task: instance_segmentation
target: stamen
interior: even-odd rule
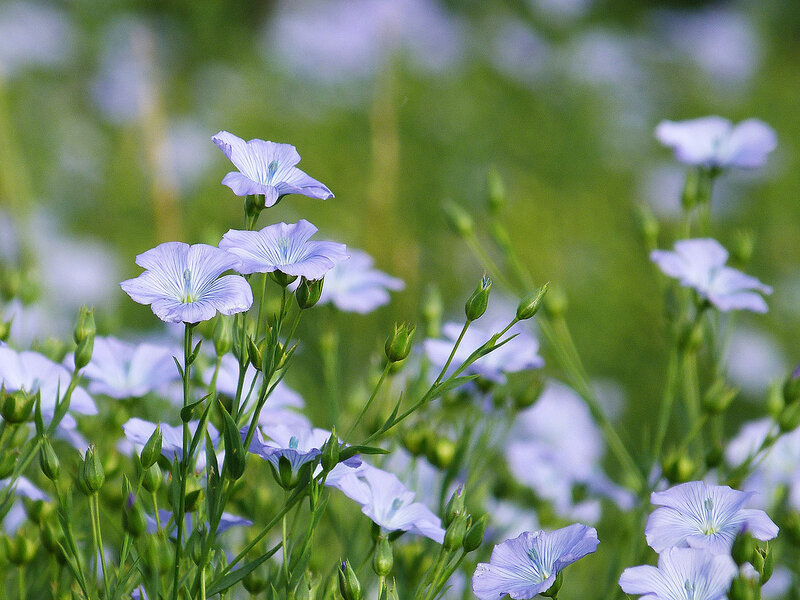
[[[297,449],[299,444],[299,439],[295,436],[291,436],[289,442],[289,448],[292,449]]]

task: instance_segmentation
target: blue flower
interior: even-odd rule
[[[373,268],[373,258],[366,253],[360,250],[349,249],[350,259],[339,263],[326,275],[322,293],[318,304],[331,303],[342,311],[364,314],[388,303],[390,299],[388,290],[403,290],[404,282],[383,272]]]
[[[247,527],[254,523],[249,520],[223,511],[216,533],[220,534],[233,527],[240,526]],[[150,516],[149,514],[145,514],[145,520],[147,524],[147,532],[152,534],[157,532],[157,522],[154,517]],[[172,512],[164,509],[160,509],[158,515],[161,524],[164,528],[173,516]],[[186,531],[192,531],[191,515],[186,513]]]
[[[310,280],[321,279],[338,263],[348,258],[345,244],[331,242],[309,241],[310,237],[317,231],[316,227],[302,218],[297,224],[280,223],[268,226],[258,231],[230,230],[224,235],[219,247],[240,258],[241,262],[236,268],[241,274],[263,273],[279,271],[291,276],[303,276]]]
[[[166,384],[178,379],[179,375],[172,359],[173,355],[180,355],[168,347],[147,343],[135,345],[115,338],[98,336],[95,340],[91,361],[81,373],[90,381],[89,389],[92,393],[103,394],[117,399],[140,397],[160,389]]]
[[[538,341],[521,324],[517,324],[507,332],[507,336],[516,335],[512,340],[474,362],[465,372],[477,374],[488,380],[503,385],[506,381],[506,374],[544,366],[544,361],[538,354]],[[446,340],[432,339],[426,340],[424,344],[425,352],[433,365],[439,369],[444,366],[461,331],[462,325],[453,322],[444,324],[442,330]],[[456,352],[450,368],[451,371],[464,361],[478,348],[491,338],[492,334],[503,329],[506,323],[499,324],[495,327],[483,328],[474,324],[470,326]]]
[[[498,600],[507,594],[513,599],[530,599],[550,588],[559,572],[572,563],[595,551],[599,542],[595,528],[580,524],[574,524],[552,532],[539,531],[533,532],[525,532],[494,547],[489,563],[479,563],[473,576],[473,591],[480,600]]]
[[[720,310],[724,312],[741,309],[764,313],[768,310],[766,303],[759,293],[772,294],[772,288],[762,283],[757,279],[725,265],[729,253],[715,239],[707,238],[680,240],[674,244],[675,251],[655,250],[651,253],[650,257],[666,275],[678,279],[682,285],[693,288],[703,297]]]
[[[183,425],[173,426],[163,423],[157,424],[135,417],[130,419],[122,426],[125,435],[128,440],[137,446],[139,450],[146,444],[158,425],[161,427],[162,439],[162,446],[161,453],[170,461],[176,459],[181,460],[183,455]],[[207,432],[215,447],[219,439],[219,433],[212,424],[207,423]],[[195,468],[200,471],[205,465],[205,452],[201,450],[198,454]],[[191,435],[195,434],[199,421],[193,421],[188,424]],[[200,448],[204,448],[203,441]]]
[[[645,530],[647,542],[656,552],[661,552],[670,547],[683,547],[702,548],[717,554],[728,553],[737,535],[745,530],[758,540],[770,540],[777,536],[778,528],[763,510],[742,508],[755,492],[742,492],[726,486],[708,485],[699,480],[678,485],[662,492],[652,492],[651,502],[661,507],[653,512],[648,519]]]
[[[255,195],[264,195],[266,207],[274,206],[285,194],[299,194],[318,199],[329,199],[334,197],[330,190],[320,182],[312,178],[295,166],[300,160],[300,156],[292,145],[254,139],[247,142],[223,130],[211,138],[240,172],[229,172],[221,182],[228,187],[238,196]]]
[[[37,352],[27,351],[18,353],[8,347],[0,347],[0,384],[8,391],[23,390],[31,394],[40,392],[42,416],[48,421],[53,418],[57,396],[67,390],[71,377],[70,372],[63,366],[55,363]],[[71,412],[88,415],[97,414],[97,409],[93,400],[83,388],[76,387],[72,393],[69,408]],[[71,415],[67,414],[60,423],[61,428],[73,429],[77,426]]]
[[[196,323],[211,319],[218,312],[228,315],[249,310],[253,300],[252,292],[246,280],[237,275],[219,276],[227,270],[238,268],[239,262],[236,257],[218,248],[204,244],[189,245],[181,242],[166,242],[137,256],[136,264],[147,269],[136,278],[124,281],[119,285],[136,302],[150,305],[154,313],[163,321],[174,323]]]
[[[672,547],[660,554],[657,568],[649,565],[632,567],[624,570],[619,581],[620,586],[627,594],[643,594],[642,600],[724,600],[730,585],[737,572],[736,564],[728,554],[714,554],[700,549]]]
[[[327,476],[326,485],[337,488],[347,496],[361,505],[363,513],[372,519],[374,523],[390,531],[401,530],[428,537],[441,544],[444,538],[444,532],[439,518],[422,503],[414,502],[415,494],[403,485],[398,478],[394,475],[365,463],[354,469],[349,467],[344,463],[339,465]]]
[[[733,126],[729,120],[715,116],[711,116],[681,122],[663,121],[657,126],[655,135],[661,143],[674,149],[677,159],[684,163],[709,168],[725,168],[730,167],[748,169],[761,167],[766,161],[768,154],[774,150],[777,144],[777,138],[771,127],[756,119],[750,119]]]

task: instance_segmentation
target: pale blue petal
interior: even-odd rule
[[[773,539],[777,537],[779,531],[778,527],[763,510],[755,509],[743,509],[739,512],[745,520],[745,530],[755,538],[764,541]]]
[[[663,575],[656,567],[646,565],[626,568],[620,576],[619,584],[623,591],[629,594],[648,594],[652,593],[658,597],[663,598],[669,598],[669,589],[665,583]]]
[[[723,161],[730,166],[745,169],[759,168],[765,164],[768,156],[777,146],[777,138],[774,130],[762,121],[755,119],[749,119],[738,124],[732,131],[724,149]]]
[[[229,172],[223,179],[221,183],[231,189],[235,195],[240,196],[266,194],[272,189],[272,186],[267,185],[256,182],[239,172]]]
[[[726,119],[715,116],[711,116],[681,122],[663,121],[657,126],[655,134],[658,140],[666,146],[673,148],[679,161],[693,165],[712,166],[716,164],[716,153],[721,140],[728,135],[732,124]]]

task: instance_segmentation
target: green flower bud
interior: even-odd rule
[[[446,529],[454,521],[456,517],[465,513],[465,507],[464,488],[460,484],[459,487],[454,491],[445,507],[443,523]]]
[[[281,286],[283,287],[287,287],[297,279],[297,276],[289,275],[278,270],[276,270],[269,273],[270,278]]]
[[[247,195],[245,199],[245,214],[249,221],[257,219],[260,213],[265,207],[265,197],[262,193],[257,195]]]
[[[142,487],[147,491],[152,493],[158,490],[163,482],[162,472],[158,464],[156,463],[144,470],[142,477]]]
[[[14,469],[19,453],[18,451],[6,450],[0,453],[0,479],[3,479],[11,475]]]
[[[232,350],[233,343],[233,319],[222,315],[218,315],[213,334],[213,341],[217,357],[223,356]]]
[[[506,191],[504,183],[497,170],[493,168],[487,174],[488,200],[487,204],[490,213],[496,215],[501,212],[506,203]]]
[[[23,503],[26,514],[31,521],[37,524],[41,524],[45,520],[55,513],[55,508],[52,504],[43,500],[35,500],[25,499]]]
[[[228,479],[232,481],[237,481],[244,473],[246,465],[246,455],[240,433],[235,422],[231,416],[227,411],[223,411],[223,430],[225,445],[225,457],[222,469],[223,475]]]
[[[343,600],[362,600],[362,593],[360,583],[355,572],[348,561],[343,561],[338,570],[339,589]]]
[[[640,233],[648,250],[652,251],[653,249],[657,248],[658,242],[658,238],[660,227],[659,223],[649,206],[642,204],[637,207],[636,214],[636,222]]]
[[[678,453],[673,451],[667,454],[662,461],[662,470],[665,477],[672,483],[681,483],[690,481],[695,471],[695,466],[691,458],[684,453]]]
[[[94,337],[90,336],[82,340],[78,345],[74,352],[74,361],[76,370],[81,369],[87,366],[91,360],[93,352]]]
[[[464,538],[463,547],[466,552],[471,552],[479,548],[482,543],[488,521],[488,514],[483,514],[470,526]]]
[[[410,325],[405,323],[401,324],[396,323],[394,327],[393,333],[388,336],[385,343],[385,353],[389,362],[398,362],[404,360],[410,353],[413,337],[417,325]]]
[[[710,415],[716,415],[722,413],[728,408],[738,392],[738,390],[727,386],[724,379],[717,379],[708,389],[703,398],[703,410]]]
[[[462,547],[468,526],[468,516],[465,514],[460,514],[449,524],[446,530],[443,545],[446,550],[451,552]]]
[[[756,600],[756,583],[752,581],[743,575],[739,575],[733,579],[728,596],[729,600]]]
[[[298,305],[301,310],[307,309],[313,307],[319,301],[323,288],[324,279],[313,280],[309,280],[302,276],[300,283],[295,292],[295,297]]]
[[[2,403],[0,406],[0,415],[9,423],[13,424],[22,423],[28,420],[32,412],[35,401],[35,396],[29,395],[24,390],[19,390],[12,392],[6,392],[4,387],[0,389],[0,398],[2,398]]]
[[[795,430],[800,424],[800,401],[796,401],[785,406],[778,417],[778,424],[782,433],[787,433]]]
[[[542,596],[553,598],[556,598],[563,584],[563,572],[559,571],[556,575],[555,579],[552,585],[546,591],[541,593]]]
[[[768,541],[766,543],[766,548],[757,548],[757,554],[763,554],[764,558],[763,566],[759,572],[761,576],[760,581],[761,585],[766,584],[771,579],[774,569],[774,552],[772,552]]]
[[[267,588],[268,582],[266,571],[264,568],[256,568],[243,578],[243,585],[246,591],[255,596],[262,592]]]
[[[695,323],[684,323],[679,333],[678,343],[681,350],[686,353],[692,353],[697,351],[703,346],[704,338],[704,330],[702,322],[699,321]]]
[[[425,453],[428,439],[428,432],[420,427],[411,427],[404,432],[401,438],[402,445],[413,455],[418,456]]]
[[[427,445],[427,449],[426,456],[431,464],[440,469],[446,469],[450,467],[456,455],[456,443],[452,440],[446,437],[437,437],[433,442]]]
[[[64,536],[60,527],[54,523],[54,519],[45,519],[40,525],[40,539],[45,550],[59,558],[63,558],[63,554],[58,544],[64,544]]]
[[[42,342],[36,342],[34,345],[34,349],[44,355],[52,361],[57,363],[61,363],[68,352],[69,348],[65,342],[57,338],[49,337]]]
[[[340,450],[339,441],[334,428],[332,431],[331,435],[322,448],[321,461],[321,465],[324,471],[327,472],[331,471],[338,463]]]
[[[568,302],[566,294],[562,288],[558,286],[553,286],[544,297],[544,304],[545,312],[552,318],[559,318],[563,317],[567,310]]]
[[[549,282],[542,285],[539,289],[522,299],[517,307],[516,316],[517,320],[524,320],[532,318],[537,313],[543,302],[549,287]]]
[[[463,208],[454,202],[448,201],[444,206],[445,216],[448,224],[454,232],[463,237],[469,237],[474,232],[474,224],[472,218]]]
[[[186,494],[185,501],[185,512],[188,513],[196,512],[199,508],[204,496],[203,489],[201,488],[197,488]]]
[[[14,539],[4,538],[6,554],[10,562],[17,566],[21,566],[30,563],[35,556],[38,545],[27,537],[22,533],[18,533]]]
[[[6,342],[10,334],[10,331],[13,319],[7,321],[0,321],[0,341]]]
[[[769,386],[767,390],[766,407],[770,416],[777,420],[778,417],[785,406],[782,386],[779,381],[773,381]]]
[[[78,476],[78,481],[80,489],[88,495],[94,494],[100,490],[105,480],[105,474],[99,457],[96,453],[93,445],[90,445],[85,454],[85,456],[79,467]]]
[[[731,251],[732,257],[735,263],[740,266],[746,266],[751,260],[755,247],[755,238],[754,233],[750,230],[739,230],[734,233],[733,243],[731,247]]]
[[[262,340],[260,344],[257,345],[252,338],[248,337],[248,355],[251,365],[258,371],[262,371],[263,358],[266,347],[266,341]]]
[[[475,290],[465,303],[465,310],[466,318],[470,321],[478,320],[485,312],[488,306],[488,302],[492,284],[492,280],[484,275]]]
[[[705,458],[705,463],[708,469],[713,469],[717,467],[721,464],[724,457],[724,447],[719,443],[714,443],[706,453]]]
[[[735,538],[731,551],[731,555],[737,565],[741,566],[745,563],[751,562],[756,548],[755,540],[753,538],[748,532],[742,532]]]
[[[205,537],[206,533],[205,525],[201,525],[193,531],[187,543],[189,556],[196,565],[200,564],[202,560],[202,552],[203,538]]]
[[[144,510],[140,502],[133,493],[129,493],[124,506],[122,518],[123,526],[124,530],[133,537],[137,538],[145,532],[147,527]]]
[[[162,450],[162,432],[159,423],[144,446],[140,454],[141,465],[146,470],[157,462]]]
[[[89,308],[84,306],[80,309],[74,332],[74,337],[75,343],[79,345],[86,339],[95,337],[96,333],[96,328],[94,316],[94,308]]]
[[[373,558],[373,569],[377,575],[385,577],[391,572],[393,565],[393,555],[391,545],[387,537],[383,536],[378,540]]]
[[[783,387],[783,395],[785,404],[790,404],[800,399],[800,367],[798,367],[785,379]]]
[[[307,463],[295,472],[288,458],[282,455],[278,461],[278,466],[277,471],[270,463],[275,477],[280,486],[287,490],[293,489],[297,486],[301,479],[306,473],[312,463]]]
[[[440,291],[437,286],[428,286],[425,291],[422,306],[422,312],[424,323],[425,335],[429,338],[440,338],[443,310],[443,304]]]

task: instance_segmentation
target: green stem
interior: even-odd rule
[[[102,530],[99,517],[99,498],[97,493],[94,493],[90,498],[90,504],[91,516],[95,523],[96,531],[96,548],[100,555],[104,585],[105,597],[108,597],[109,593],[109,585],[106,561],[104,551],[104,547],[102,537]]]
[[[287,588],[288,589],[290,581],[288,548],[287,527],[287,519],[288,511],[282,515],[282,539],[283,570]],[[288,503],[288,496],[285,500],[284,504]]]
[[[162,527],[160,519],[159,512],[157,496],[156,491],[151,492],[154,509],[154,514],[157,527],[157,533],[160,534],[162,530]]]
[[[454,345],[448,358],[436,379],[433,385],[437,385],[442,380],[454,357],[458,348],[462,341],[464,336],[472,321],[466,320]]]
[[[670,418],[674,401],[677,384],[678,374],[679,352],[677,347],[673,347],[669,359],[667,373],[667,379],[663,394],[658,417],[655,440],[652,453],[654,464],[658,462],[669,425]]]
[[[255,335],[255,342],[258,343],[259,335],[261,330],[262,316],[266,298],[267,281],[270,276],[266,273],[263,274],[263,279],[261,295],[258,309],[256,326]]]
[[[362,408],[356,419],[351,426],[348,432],[343,440],[349,439],[355,429],[362,419],[374,400],[384,381],[391,367],[391,363],[387,361],[379,379],[369,398]]]

